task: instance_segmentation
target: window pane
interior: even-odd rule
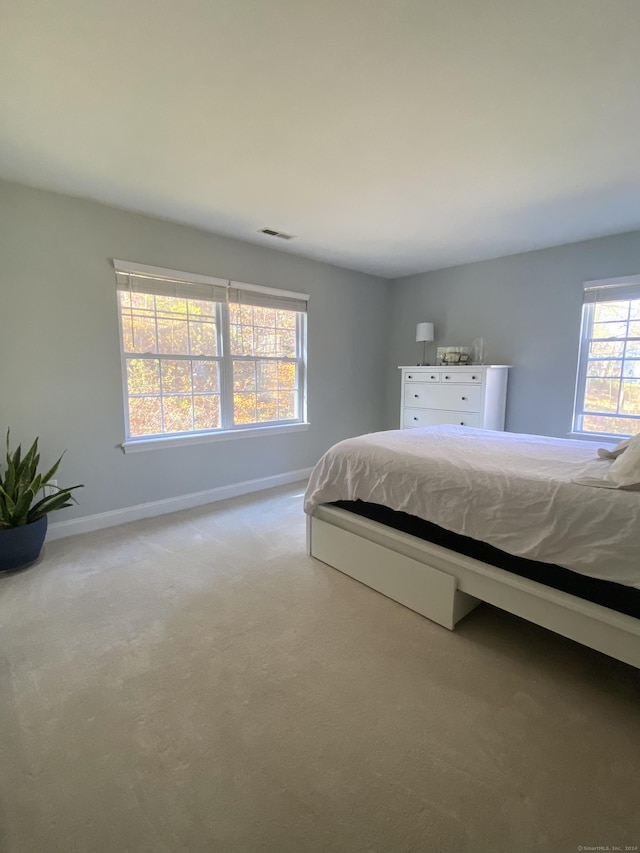
[[[163,396],[162,400],[164,420],[164,433],[192,431],[193,427],[192,404],[192,400],[190,396]]]
[[[155,359],[127,359],[127,385],[129,395],[150,394],[157,394],[160,392],[159,369],[159,362]]]
[[[630,319],[635,320],[640,319],[640,299],[636,299],[631,301],[630,306]]]
[[[162,360],[162,386],[163,394],[170,392],[174,392],[191,393],[192,388],[191,373],[191,362],[182,360]]]
[[[151,398],[130,398],[129,403],[129,414],[130,436],[136,436],[158,434],[162,432],[161,408],[161,402],[160,397],[153,397]]]
[[[122,343],[123,349],[125,353],[134,351],[133,342],[133,332],[132,327],[130,321],[126,321],[128,322],[123,322],[122,335]]]
[[[217,362],[194,361],[191,362],[192,368],[192,376],[193,388],[195,392],[219,392],[220,388],[219,381],[219,366]]]
[[[629,323],[629,337],[640,337],[640,321],[634,321]]]
[[[233,370],[234,392],[253,391],[256,389],[256,366],[254,361],[233,361]]]
[[[279,310],[276,316],[276,324],[278,328],[296,329],[296,312]]]
[[[619,385],[619,381],[615,380],[594,378],[589,378],[586,382],[585,404],[584,407],[585,411],[600,412],[617,411]]]
[[[256,394],[248,392],[234,392],[234,424],[238,425],[252,423],[256,423]]]
[[[640,341],[627,341],[626,348],[626,356],[630,358],[640,358]]]
[[[640,360],[635,360],[633,361],[625,361],[624,365],[623,374],[626,377],[640,378]]]
[[[604,302],[595,304],[594,318],[596,323],[607,321],[626,321],[628,316],[629,306],[629,301],[624,301]]]
[[[276,324],[276,312],[274,309],[258,307],[254,307],[254,324],[260,326],[274,328]]]
[[[297,312],[246,306],[239,306],[231,304],[230,309],[231,328],[230,326],[231,350],[232,355],[264,356],[273,357],[297,357]]]
[[[131,293],[130,298],[131,307],[142,313],[146,312],[155,313],[155,297],[153,294]]]
[[[230,329],[230,346],[232,355],[253,355],[254,351],[253,346],[253,326],[231,324]]]
[[[594,377],[618,377],[621,375],[622,367],[622,361],[616,360],[589,360],[587,366],[587,375]]]
[[[277,420],[278,416],[278,401],[276,393],[269,392],[257,393],[257,420],[260,422]]]
[[[297,389],[296,374],[296,364],[292,362],[278,362],[278,381],[280,389]]]
[[[220,417],[220,399],[218,395],[195,395],[193,399],[194,411],[194,426],[195,430],[215,429],[219,428],[221,424]]]
[[[143,353],[153,353],[157,352],[156,328],[155,318],[141,315],[134,312],[131,317],[132,343],[132,352]]]
[[[297,395],[291,391],[280,391],[278,394],[279,419],[292,419],[296,418],[296,403]]]
[[[612,341],[598,341],[590,343],[589,356],[593,358],[622,358],[624,351],[624,342]]]
[[[120,310],[122,334],[122,345],[125,353],[134,351],[133,346],[133,329],[131,311],[125,307]],[[120,294],[121,302],[123,297],[128,297],[128,294]]]
[[[622,399],[620,409],[620,413],[640,416],[640,380],[623,380],[622,385]]]
[[[184,355],[189,354],[188,345],[188,328],[186,318],[183,320],[175,320],[158,318],[157,322],[158,330],[158,352],[165,354],[180,354]]]
[[[295,330],[278,330],[277,351],[277,355],[285,357],[296,357],[296,335]]]
[[[216,302],[205,300],[199,300],[189,299],[187,302],[188,311],[190,318],[207,318],[214,319],[216,315]]]
[[[274,330],[256,326],[254,329],[254,354],[259,355],[272,356],[276,355],[276,336]]]
[[[586,432],[602,433],[616,435],[628,435],[637,431],[637,423],[624,418],[608,417],[601,417],[593,415],[584,415],[583,421],[582,430]]]
[[[274,361],[262,361],[257,363],[257,388],[263,391],[272,390],[276,390],[278,386],[278,364]]]
[[[160,295],[156,295],[156,311],[159,316],[171,318],[175,318],[186,315],[187,311],[187,300],[183,298]]]
[[[197,355],[218,356],[217,339],[217,333],[216,324],[209,320],[202,320],[189,318],[189,350],[190,354]]]
[[[604,323],[594,323],[592,334],[592,338],[596,339],[607,338],[625,338],[627,335],[627,323],[602,322]]]

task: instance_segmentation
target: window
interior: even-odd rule
[[[306,295],[119,261],[114,261],[118,293],[126,423],[125,447],[159,438],[237,433],[250,429],[300,424],[305,420]]]
[[[604,436],[627,436],[640,430],[640,276],[628,278],[586,283],[574,415],[574,432]]]

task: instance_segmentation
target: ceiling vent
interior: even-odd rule
[[[258,232],[269,236],[276,237],[286,240],[294,239],[294,235],[290,235],[270,228],[263,228]]]

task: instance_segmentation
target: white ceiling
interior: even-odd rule
[[[0,177],[137,210],[354,269],[390,277],[602,235],[640,228],[640,0],[53,0],[0,0]],[[289,243],[255,233],[266,225],[298,236]]]

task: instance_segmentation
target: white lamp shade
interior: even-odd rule
[[[416,342],[434,341],[434,324],[430,322],[417,323],[416,332]]]

